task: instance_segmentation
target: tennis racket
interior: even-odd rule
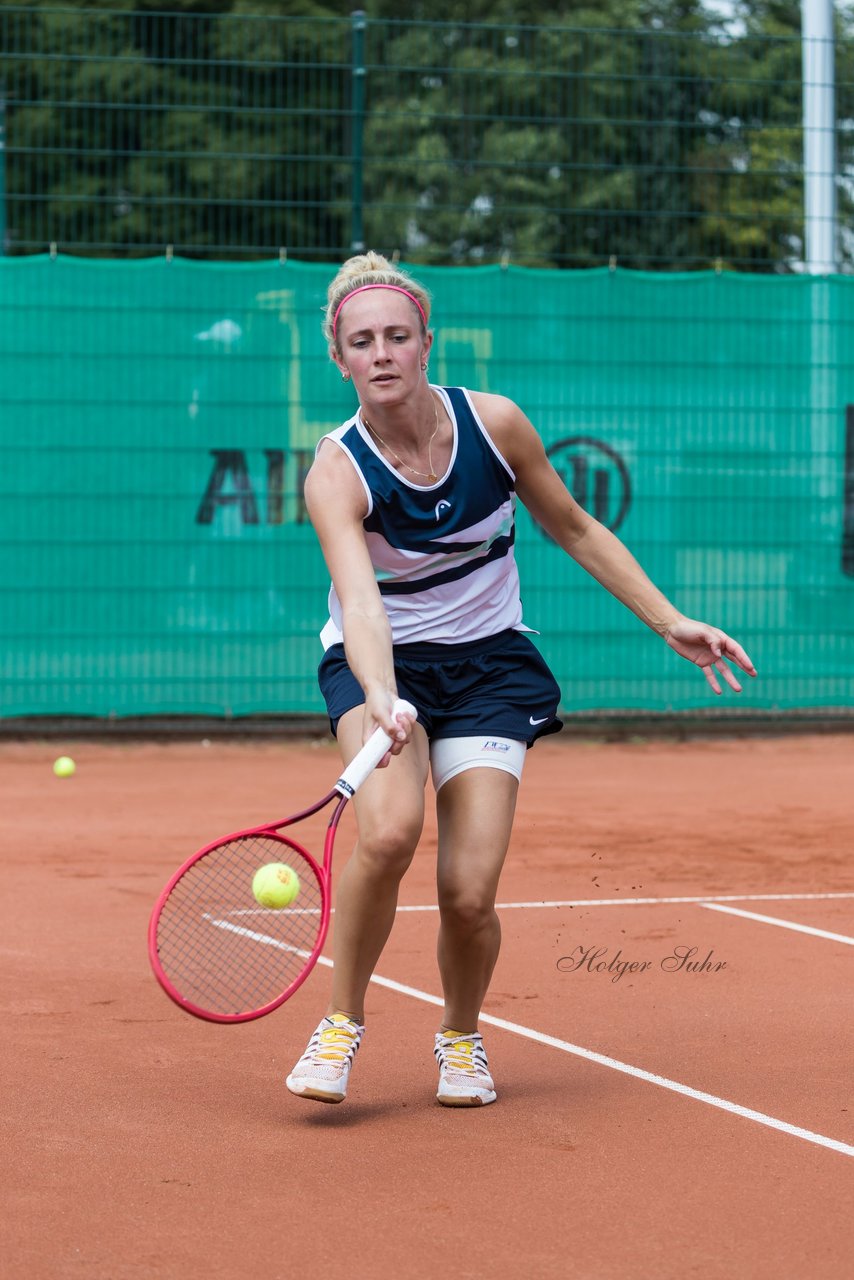
[[[320,956],[328,931],[331,908],[331,865],[337,825],[348,802],[389,750],[393,740],[379,727],[344,771],[332,789],[313,805],[277,822],[240,831],[204,847],[184,863],[169,880],[153,908],[148,935],[149,956],[155,976],[167,995],[189,1014],[217,1023],[238,1023],[262,1017],[282,1005],[304,983]],[[260,906],[252,893],[253,876],[264,865],[283,861],[298,874],[300,890],[290,906],[274,910]],[[322,866],[300,844],[279,832],[314,814],[336,801],[326,830]],[[396,701],[392,714],[417,714],[409,702]]]

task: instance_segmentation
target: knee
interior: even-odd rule
[[[439,907],[442,924],[458,932],[470,934],[477,932],[491,925],[496,918],[493,895],[484,891],[478,891],[477,886],[462,885],[439,889]]]
[[[368,824],[360,827],[358,842],[358,856],[365,869],[379,876],[402,875],[411,863],[420,835],[420,824],[412,821],[390,819],[380,824]]]

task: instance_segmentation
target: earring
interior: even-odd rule
[[[350,379],[351,375],[349,371],[346,370],[341,372],[342,379],[346,384]]]
[[[421,368],[423,372],[426,372],[428,368],[428,364],[426,363],[422,363]]]

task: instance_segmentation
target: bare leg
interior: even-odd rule
[[[367,986],[394,923],[400,880],[409,866],[423,827],[425,782],[428,768],[428,746],[425,732],[417,725],[410,744],[384,768],[373,773],[354,797],[359,836],[352,855],[338,881],[335,896],[334,958],[333,985],[328,1013],[345,1013],[360,1024],[364,1021],[364,1003]],[[347,713],[338,724],[338,740],[345,763],[350,761],[362,745],[363,710],[360,706]]]
[[[500,925],[494,906],[501,872],[508,847],[515,810],[518,782],[512,775],[492,768],[473,768],[450,779],[439,791],[437,802],[439,824],[438,893],[441,920],[438,944],[438,958],[445,1000],[444,1027],[465,1033],[476,1030],[480,1011],[499,952],[501,936]]]

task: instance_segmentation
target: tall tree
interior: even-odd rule
[[[54,242],[91,252],[150,252],[172,243],[180,252],[267,253],[281,244],[308,253],[342,240],[329,197],[330,157],[337,157],[349,100],[348,28],[322,7],[283,23],[281,3],[237,0],[214,12],[208,0],[174,0],[166,13],[151,2],[117,11],[87,6],[56,11],[39,4],[24,12],[1,11],[6,91],[9,103],[11,241],[31,250]]]
[[[508,257],[526,264],[584,266],[610,261],[648,268],[726,266],[753,270],[794,268],[802,255],[803,211],[799,10],[797,0],[741,0],[725,21],[694,0],[606,0],[595,8],[554,2],[546,12],[527,2],[473,0],[462,23],[456,0],[415,1],[403,22],[390,0],[369,4],[363,79],[355,75],[351,6],[295,0],[174,0],[165,13],[160,0],[106,0],[56,9],[38,1],[28,7],[0,7],[0,65],[9,104],[9,222],[13,252],[45,248],[49,242],[91,253],[149,253],[171,243],[179,252],[218,256],[273,253],[280,245],[299,256],[339,256],[353,236],[355,177],[363,178],[365,236],[370,242],[427,262],[476,263]],[[854,4],[847,0],[838,9],[839,198],[845,263],[854,261],[850,226],[854,188]],[[364,120],[352,113],[353,85],[367,88]]]

